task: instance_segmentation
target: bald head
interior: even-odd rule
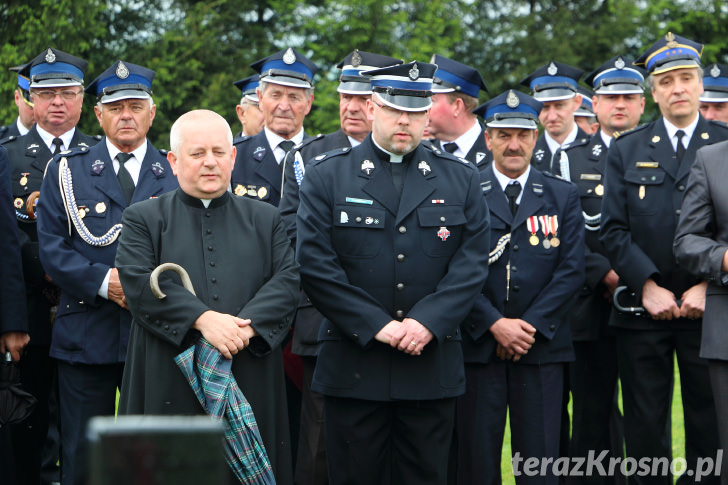
[[[232,145],[233,137],[230,127],[226,120],[220,115],[213,111],[204,109],[200,109],[187,112],[179,117],[172,126],[170,133],[170,145],[171,151],[175,152],[179,151],[184,141],[184,129],[188,126],[198,126],[202,124],[213,123],[225,134],[230,145]]]

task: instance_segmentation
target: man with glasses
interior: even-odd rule
[[[97,143],[98,139],[82,133],[76,129],[83,103],[83,78],[87,65],[87,61],[49,47],[23,67],[19,75],[29,79],[30,100],[33,104],[33,112],[36,123],[25,136],[8,138],[4,145],[8,152],[14,210],[20,230],[28,319],[27,333],[31,338],[20,361],[22,383],[39,401],[33,414],[24,422],[13,426],[13,448],[16,458],[16,468],[37,484],[40,471],[41,452],[48,430],[48,401],[56,362],[49,357],[52,325],[55,315],[59,292],[58,288],[46,274],[39,261],[35,209],[46,165],[54,153],[80,146],[88,147]],[[17,331],[0,336],[4,339],[17,337]]]
[[[454,426],[455,398],[466,390],[459,327],[483,285],[488,272],[488,212],[479,187],[478,170],[471,164],[420,142],[427,122],[435,64],[413,62],[364,72],[371,78],[372,99],[367,102],[367,118],[372,121],[372,133],[359,146],[330,151],[309,165],[301,186],[297,225],[297,257],[301,267],[302,286],[317,309],[326,317],[318,335],[322,340],[311,389],[323,394],[329,483],[402,483],[437,484],[446,483],[447,461]]]

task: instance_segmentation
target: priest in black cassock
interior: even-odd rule
[[[299,281],[298,268],[283,224],[276,208],[266,203],[233,195],[227,191],[235,158],[230,127],[222,117],[211,111],[197,110],[185,114],[176,121],[170,133],[171,149],[168,159],[181,188],[157,198],[135,204],[124,213],[123,226],[116,262],[133,319],[119,406],[119,414],[203,414],[203,409],[173,358],[192,344],[202,335],[228,359],[233,359],[233,375],[252,407],[278,484],[292,483],[291,455],[281,347],[297,304]],[[161,301],[153,296],[149,284],[150,272],[163,262],[177,263],[189,272],[197,297],[185,290],[176,274],[167,271],[160,276],[160,287],[167,297]]]

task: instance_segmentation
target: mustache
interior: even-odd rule
[[[511,157],[516,156],[525,157],[525,151],[521,150],[505,150],[503,154],[505,158],[506,157]]]

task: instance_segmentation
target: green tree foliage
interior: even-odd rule
[[[0,54],[4,67],[26,62],[50,45],[88,60],[87,83],[118,59],[146,66],[158,72],[153,85],[159,112],[149,136],[156,145],[166,148],[170,124],[182,113],[193,108],[211,108],[226,117],[236,133],[240,129],[234,109],[241,95],[231,82],[253,74],[249,63],[290,45],[309,56],[322,69],[317,76],[314,107],[305,124],[308,133],[330,132],[338,128],[337,63],[355,48],[410,60],[428,61],[433,52],[455,58],[480,69],[493,96],[517,85],[528,73],[552,59],[578,66],[587,72],[618,53],[636,57],[649,44],[669,30],[705,43],[704,62],[728,62],[728,0],[433,0],[426,2],[407,0],[240,0],[236,2],[220,0],[12,0],[0,3]],[[0,77],[0,96],[9,101],[0,106],[0,121],[11,122],[16,116],[12,95],[16,79],[9,73]],[[95,99],[88,95],[80,126],[87,133],[100,133],[91,107]],[[648,103],[648,117],[655,116],[656,108]]]

